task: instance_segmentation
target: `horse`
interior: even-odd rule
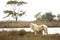
[[[44,24],[40,25],[34,24],[36,23],[32,23],[31,22],[30,27],[35,33],[36,36],[37,34],[37,32],[44,31],[44,35],[47,35],[48,33],[48,29],[47,31],[48,26]]]

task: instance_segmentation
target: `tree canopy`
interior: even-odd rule
[[[37,18],[37,20],[42,20],[42,21],[53,21],[54,20],[54,17],[57,17],[54,15],[52,14],[52,12],[46,12],[45,14],[41,15],[38,13],[35,16],[35,18]],[[37,17],[38,17],[38,18]]]
[[[9,17],[9,16],[12,16],[13,18],[15,18],[16,21],[18,20],[18,15],[20,17],[26,13],[26,11],[21,10],[19,8],[18,13],[15,11],[16,10],[16,6],[15,5],[20,6],[24,4],[27,4],[27,2],[21,1],[19,3],[18,1],[9,1],[7,2],[7,6],[9,3],[11,5],[14,4],[13,8],[14,7],[12,12],[12,10],[6,10],[4,11],[5,14],[9,14],[3,18]],[[15,9],[14,8],[15,8]],[[20,10],[20,11],[19,10]]]

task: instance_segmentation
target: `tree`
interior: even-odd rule
[[[41,20],[41,14],[40,13],[42,12],[39,12],[35,15],[34,16],[37,20]]]
[[[46,12],[46,13],[42,15],[42,20],[49,21],[55,20],[54,19],[55,15],[52,15],[52,12]]]
[[[60,14],[57,15],[58,21],[60,21]]]
[[[7,4],[8,5],[14,6],[11,8],[13,8],[13,12],[12,10],[5,10],[4,13],[7,14],[9,14],[5,17],[4,18],[11,16],[10,15],[14,18],[15,18],[16,22],[18,19],[18,15],[20,17],[26,13],[25,11],[20,10],[20,7],[18,10],[18,14],[15,10],[18,8],[15,7],[18,7],[19,5],[19,7],[24,4],[27,4],[27,2],[21,1],[20,2],[16,1],[8,1]]]

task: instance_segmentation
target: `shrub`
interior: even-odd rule
[[[26,31],[22,29],[23,30],[21,30],[17,33],[21,36],[24,36],[27,32]]]

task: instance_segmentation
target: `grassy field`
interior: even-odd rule
[[[16,22],[10,21],[12,22],[0,22],[0,28],[16,28],[20,27],[18,28],[22,27],[20,28],[28,27],[29,27],[29,26],[31,22],[22,22],[18,21],[20,22]],[[58,21],[50,21],[52,22],[46,21],[33,21],[33,23],[35,23],[39,25],[44,24],[48,25],[50,27],[59,27],[60,26],[60,22]]]
[[[60,35],[58,34],[53,34],[45,35],[41,35],[41,33],[38,33],[38,35],[34,35],[34,33],[32,32],[27,32],[23,30],[19,31],[9,31],[11,32],[4,31],[0,32],[0,40],[60,40]]]

